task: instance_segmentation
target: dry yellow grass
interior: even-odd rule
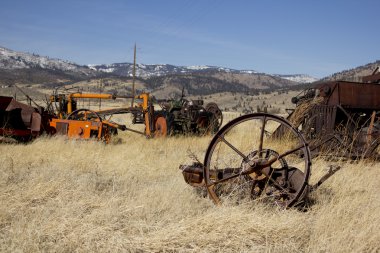
[[[188,150],[193,151],[202,160],[211,137],[180,137],[150,140],[132,133],[122,133],[122,144],[107,145],[91,141],[70,141],[63,138],[41,138],[28,145],[0,145],[0,252],[89,252],[309,252],[380,252],[380,221],[379,164],[364,163],[342,163],[343,168],[311,195],[315,203],[307,213],[294,210],[281,210],[262,204],[252,204],[214,206],[211,200],[201,197],[185,183],[178,168],[179,164],[192,162],[188,155]],[[319,179],[329,163],[317,159],[313,164],[312,183]]]

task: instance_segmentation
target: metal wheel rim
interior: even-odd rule
[[[217,183],[213,182],[210,177],[210,168],[211,158],[215,149],[221,138],[223,136],[236,126],[244,122],[251,120],[255,120],[259,119],[265,121],[271,120],[280,123],[281,126],[284,126],[292,132],[299,140],[302,145],[296,150],[289,154],[292,154],[298,150],[302,150],[304,154],[304,181],[301,188],[297,191],[293,198],[287,202],[285,207],[290,207],[295,204],[304,192],[309,180],[311,167],[311,159],[309,147],[304,138],[297,129],[296,129],[286,120],[280,117],[273,115],[265,113],[255,113],[242,116],[233,120],[227,124],[221,129],[216,134],[212,140],[206,152],[204,163],[204,173],[206,186],[210,197],[211,197],[216,205],[221,203],[220,197],[215,193],[214,187],[223,182]],[[262,143],[258,145],[262,146]]]

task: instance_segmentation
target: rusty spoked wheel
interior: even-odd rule
[[[272,203],[285,208],[300,204],[307,194],[311,165],[310,150],[302,135],[287,120],[274,115],[263,113],[254,113],[237,118],[225,125],[213,138],[207,150],[204,163],[204,173],[207,190],[209,195],[216,204],[226,201],[240,202],[247,201],[260,201]],[[280,127],[286,130],[282,136],[278,136],[273,132]]]
[[[206,111],[210,112],[214,115],[213,116],[210,123],[211,129],[212,132],[214,133],[218,131],[222,124],[223,120],[223,116],[222,112],[216,103],[210,102],[205,107]]]
[[[168,132],[167,122],[165,117],[163,116],[159,116],[155,119],[155,123],[154,121],[155,128],[154,137],[166,137]]]

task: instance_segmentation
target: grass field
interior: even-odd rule
[[[59,137],[38,139],[28,145],[0,144],[0,252],[218,252],[380,252],[380,220],[379,163],[361,162],[356,163],[338,162],[343,168],[311,195],[314,203],[306,213],[294,209],[283,210],[260,203],[214,205],[210,199],[201,197],[184,181],[178,165],[191,163],[190,151],[202,160],[211,137],[178,137],[163,139],[147,139],[134,133],[121,133],[122,143],[106,145],[96,141],[74,141]],[[321,160],[313,160],[311,183],[315,183],[331,163]]]

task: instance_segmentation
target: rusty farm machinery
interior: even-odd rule
[[[240,202],[245,200],[262,201],[273,203],[284,208],[301,206],[306,203],[309,193],[317,189],[322,183],[339,170],[340,166],[331,166],[328,172],[314,185],[309,184],[313,156],[320,154],[327,149],[337,155],[353,159],[360,158],[377,158],[380,141],[380,122],[379,118],[380,102],[380,75],[363,78],[364,82],[354,82],[338,81],[319,83],[312,89],[305,91],[303,95],[292,99],[297,105],[287,119],[274,115],[263,113],[256,113],[244,115],[229,122],[217,132],[207,148],[203,162],[193,157],[197,161],[190,165],[180,165],[186,183],[206,192],[216,205],[227,200]]]
[[[199,161],[195,162],[191,165],[181,165],[180,168],[187,183],[200,189],[206,189],[208,194],[216,205],[228,199],[239,202],[246,200],[257,200],[270,201],[284,208],[300,205],[305,199],[309,192],[317,187],[308,185],[311,169],[312,161],[309,146],[300,131],[292,126],[290,122],[281,117],[264,113],[255,113],[242,116],[231,121],[221,128],[215,135],[208,146],[203,163]],[[275,136],[275,130],[281,126],[287,134],[282,136]],[[336,168],[327,175],[323,181],[336,172]]]
[[[129,131],[144,135],[149,138],[154,137],[164,137],[170,134],[198,134],[213,133],[218,130],[222,122],[222,114],[216,103],[210,103],[204,109],[202,100],[187,100],[182,97],[180,100],[161,100],[157,102],[149,93],[142,93],[136,96],[120,96],[113,94],[106,94],[75,92],[65,89],[56,89],[50,97],[46,107],[42,107],[33,102],[35,106],[23,104],[10,97],[0,97],[0,135],[20,141],[28,141],[44,133],[51,134],[60,134],[77,139],[87,139],[94,138],[108,143],[113,135],[117,135],[118,131]],[[136,104],[129,107],[121,107],[96,111],[78,107],[78,99],[93,99],[97,100],[110,99],[121,99],[132,98],[137,100]],[[146,127],[143,131],[130,128],[123,124],[118,124],[112,120],[112,116],[120,114],[132,114],[132,124],[142,124]],[[154,106],[155,102],[161,104],[162,110],[156,110]]]
[[[217,132],[221,126],[223,121],[223,115],[216,103],[212,102],[208,103],[203,108],[204,101],[199,99],[195,100],[191,100],[185,99],[184,90],[182,90],[182,94],[180,99],[160,100],[156,100],[162,109],[156,113],[165,116],[168,127],[168,133],[173,134],[196,134],[201,135],[209,133],[213,134]]]
[[[366,158],[379,158],[380,132],[380,73],[374,72],[371,76],[363,77],[363,82],[334,81],[317,83],[314,87],[303,92],[291,100],[297,106],[287,118],[295,127],[301,130],[306,139],[310,143],[312,155],[331,155],[341,157],[346,157],[351,159]],[[280,135],[284,134],[283,129],[279,128],[276,134]]]
[[[126,107],[122,107],[111,109],[92,111],[85,109],[77,109],[77,103],[76,99],[80,98],[101,99],[131,98],[133,96],[119,96],[111,94],[70,93],[65,95],[57,93],[50,97],[50,101],[55,104],[59,118],[51,120],[51,126],[61,133],[66,134],[70,137],[74,136],[78,137],[83,136],[87,139],[90,135],[91,129],[85,132],[83,126],[86,125],[92,126],[99,131],[93,131],[97,138],[104,138],[108,141],[109,137],[117,133],[117,130],[127,130],[144,135],[147,137],[164,137],[168,135],[183,134],[198,134],[215,133],[220,127],[222,123],[222,112],[215,103],[210,103],[203,107],[203,100],[189,100],[185,99],[183,93],[180,100],[157,100],[148,93],[142,93],[133,98],[140,101],[136,106]],[[146,129],[142,132],[116,123],[110,120],[113,115],[132,113],[132,124],[144,124]],[[155,109],[156,102],[163,108],[160,110]],[[75,125],[70,132],[70,124]]]

